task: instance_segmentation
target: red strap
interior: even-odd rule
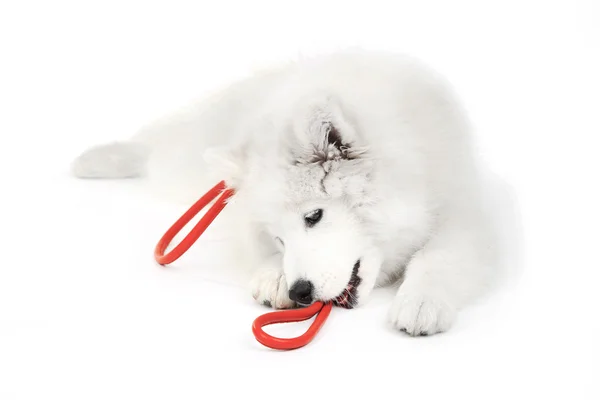
[[[316,302],[305,308],[271,312],[263,315],[256,318],[252,326],[253,334],[260,343],[271,348],[281,350],[290,350],[302,347],[309,343],[316,335],[329,315],[332,308],[332,303]],[[278,338],[270,335],[262,330],[263,326],[279,323],[297,322],[309,319],[315,315],[317,316],[307,331],[299,337],[291,338]]]
[[[314,338],[329,315],[332,307],[332,303],[315,302],[310,307],[272,312],[262,315],[255,320],[252,326],[252,330],[257,340],[262,344],[273,349],[288,350],[295,349],[306,345]],[[227,189],[225,182],[221,181],[211,189],[194,204],[169,228],[156,245],[154,255],[156,261],[162,265],[170,264],[183,255],[204,232],[226,205],[228,200],[234,193],[234,189]],[[267,325],[278,323],[297,322],[307,320],[315,315],[317,316],[314,321],[306,332],[297,338],[278,338],[265,333],[261,328]],[[165,252],[173,238],[203,209],[215,198],[221,194],[215,203],[200,220],[196,226],[188,233],[181,242],[168,253]]]
[[[157,262],[162,265],[169,264],[173,262],[183,255],[204,232],[226,205],[227,199],[233,195],[234,191],[230,189],[225,190],[226,186],[224,181],[221,181],[211,189],[194,204],[173,224],[156,245],[154,255]],[[192,219],[205,207],[221,193],[223,192],[221,196],[217,201],[206,213],[198,223],[178,245],[166,255],[165,252],[170,243],[173,239],[187,224]]]

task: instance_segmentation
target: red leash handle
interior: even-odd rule
[[[226,189],[225,181],[221,181],[211,189],[187,210],[170,228],[163,236],[156,245],[154,255],[157,262],[162,265],[169,264],[173,262],[183,255],[204,232],[226,205],[226,201],[235,193],[232,189]],[[173,239],[187,224],[193,218],[222,192],[221,196],[217,201],[207,212],[198,223],[178,245],[174,249],[165,255],[165,251]]]
[[[332,308],[332,303],[316,302],[305,308],[271,312],[263,315],[256,318],[252,326],[252,330],[255,337],[261,344],[274,349],[285,350],[297,349],[306,345],[314,338],[329,315]],[[262,327],[273,324],[280,323],[297,322],[309,319],[315,315],[317,315],[314,321],[306,332],[299,337],[291,338],[278,338],[270,335],[263,331]]]
[[[315,302],[309,307],[267,313],[257,318],[252,325],[252,331],[258,342],[270,348],[281,350],[289,350],[298,348],[306,345],[314,338],[331,312],[332,303]],[[227,200],[234,194],[234,190],[226,188],[225,182],[221,181],[211,189],[187,210],[166,232],[160,239],[155,248],[154,255],[155,259],[161,266],[172,263],[184,254],[205,231],[227,204]],[[317,315],[314,321],[306,332],[297,338],[278,338],[270,335],[263,331],[262,327],[277,323],[297,322],[309,319],[315,315]],[[220,195],[215,203],[206,213],[192,230],[186,235],[182,241],[169,252],[165,254],[166,250],[173,239],[194,217],[212,201]]]

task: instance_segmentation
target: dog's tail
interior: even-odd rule
[[[123,142],[116,142],[95,146],[88,149],[78,156],[71,164],[71,172],[76,177],[84,179],[114,179],[137,178],[145,175],[149,152],[148,147],[142,143],[125,141]]]
[[[199,106],[181,113],[175,112],[144,126],[127,139],[97,144],[78,154],[70,164],[70,174],[76,178],[92,180],[139,179],[144,181],[135,185],[136,189],[150,194],[155,198],[183,204],[188,204],[196,200],[198,196],[216,184],[219,180],[226,180],[229,185],[233,183],[235,174],[239,173],[234,165],[226,143],[228,134],[211,135],[213,128],[223,125]]]
[[[246,170],[242,165],[245,159],[244,154],[240,150],[237,135],[240,123],[260,113],[273,87],[286,80],[286,67],[252,75],[213,91],[185,106],[179,107],[142,126],[129,138],[122,141],[107,142],[93,146],[79,154],[70,164],[71,176],[84,179],[111,179],[144,178],[136,188],[148,189],[156,197],[188,203],[223,179],[231,187],[237,187]]]

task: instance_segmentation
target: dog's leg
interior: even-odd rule
[[[479,294],[485,287],[489,277],[489,243],[482,223],[474,214],[455,212],[442,221],[437,230],[424,247],[416,253],[407,267],[405,278],[397,292],[388,316],[389,320],[395,328],[414,336],[434,334],[448,330],[452,325],[459,309]]]
[[[288,298],[288,286],[282,268],[282,259],[281,254],[276,254],[266,259],[263,266],[256,271],[251,280],[250,284],[252,295],[256,301],[263,305],[277,309],[290,308],[294,307],[295,303]]]

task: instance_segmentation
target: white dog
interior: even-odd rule
[[[452,325],[458,310],[481,293],[490,279],[491,238],[482,199],[480,178],[466,116],[443,78],[409,57],[358,51],[347,51],[297,62],[243,80],[176,115],[142,130],[132,141],[100,145],[84,152],[73,164],[73,173],[80,178],[125,178],[145,175],[171,183],[168,190],[189,194],[189,202],[199,197],[206,188],[206,161],[215,180],[223,180],[234,189],[245,214],[241,220],[254,232],[254,247],[263,249],[264,259],[258,263],[251,286],[256,301],[279,308],[307,305],[319,299],[349,308],[362,304],[375,286],[401,283],[389,312],[390,323],[411,335],[427,335],[445,331]]]

